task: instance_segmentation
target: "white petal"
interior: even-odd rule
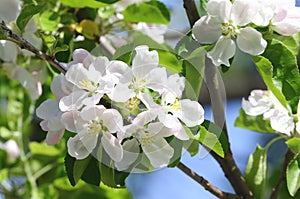
[[[276,23],[273,23],[273,29],[280,34],[287,36],[289,36],[297,33],[300,32],[300,16],[296,19],[286,19]]]
[[[64,134],[65,129],[62,129],[58,131],[48,131],[47,135],[45,140],[48,145],[53,145],[57,144],[57,142],[61,139]]]
[[[100,74],[104,75],[106,72],[106,68],[109,63],[109,61],[107,57],[101,56],[99,57],[98,57],[92,62],[94,63],[92,63],[96,71],[100,72]]]
[[[158,55],[157,51],[149,51],[149,50],[148,46],[146,46],[142,45],[144,46],[139,46],[135,48],[136,55],[134,57],[132,63],[132,70],[135,77],[139,79],[142,78],[144,78],[150,71],[158,66]]]
[[[149,109],[151,110],[147,110],[140,113],[136,116],[132,123],[132,124],[136,125],[140,127],[142,127],[146,124],[147,124],[152,121],[157,117],[157,112],[159,112],[155,109]]]
[[[180,115],[179,119],[185,123],[188,127],[192,127],[198,125],[200,125],[204,120],[204,110],[200,104],[196,101],[192,101],[188,99],[183,99],[185,100],[180,100],[181,107],[182,111],[182,115]]]
[[[221,27],[220,29],[221,24],[217,21],[208,16],[203,16],[195,23],[192,29],[192,32],[197,41],[201,43],[202,44],[210,44],[215,42],[221,35]]]
[[[167,89],[173,93],[177,98],[181,98],[183,90],[184,90],[185,86],[185,78],[178,75],[179,74],[175,74],[170,76],[169,75],[167,85]]]
[[[83,100],[87,97],[88,93],[82,90],[79,90],[75,91],[70,94],[69,95],[62,98],[61,99],[59,103],[59,107],[62,112],[73,110],[79,110],[83,105]]]
[[[18,0],[1,0],[0,13],[0,21],[4,20],[7,24],[8,23],[16,19],[19,14],[21,10],[21,6],[22,2]]]
[[[68,70],[65,75],[66,79],[73,84],[81,88],[82,84],[82,80],[83,81],[89,80],[88,71],[81,63],[77,63],[79,64],[72,65]]]
[[[237,38],[237,44],[240,49],[245,52],[250,54],[251,55],[258,55],[263,53],[267,45],[267,42],[263,39],[262,34],[253,28],[249,27],[244,28],[240,29],[240,32]]]
[[[252,20],[250,21],[259,26],[268,26],[275,13],[274,13],[276,9],[276,5],[272,2],[261,0],[256,3],[259,3],[260,5],[257,11],[257,14],[252,19]]]
[[[212,50],[207,53],[207,57],[209,57],[212,61],[215,66],[219,66],[222,64],[227,65],[225,66],[230,66],[229,59],[234,56],[236,48],[235,42],[230,39],[226,38],[225,39],[222,35],[218,40],[216,44]]]
[[[76,49],[73,53],[73,61],[68,64],[68,68],[69,68],[73,65],[75,64],[82,63],[85,68],[88,68],[89,66],[93,61],[94,60],[92,56],[89,52],[84,49]]]
[[[270,106],[260,106],[262,105],[254,106],[248,101],[244,99],[242,99],[242,107],[246,114],[252,116],[256,116],[266,113],[270,108]]]
[[[279,132],[288,135],[289,137],[294,130],[295,125],[292,117],[291,117],[287,114],[279,112],[276,116],[271,117],[270,120],[271,127],[275,130]]]
[[[102,137],[101,139],[101,143],[103,147],[106,152],[111,158],[113,160],[117,162],[119,162],[122,160],[123,156],[123,149],[118,139],[109,133],[105,132],[104,132]]]
[[[138,158],[140,151],[139,145],[136,139],[132,139],[132,140],[125,141],[123,145],[123,157],[121,161],[117,162],[115,162],[115,167],[116,165],[117,170],[122,171],[127,170],[130,165],[134,163],[134,161]]]
[[[58,100],[67,95],[71,93],[73,89],[76,89],[76,87],[72,84],[66,80],[65,76],[62,74],[55,76],[51,84],[51,86],[50,88],[52,93],[53,93],[57,100]]]
[[[146,77],[147,87],[155,91],[160,92],[161,92],[167,83],[167,73],[166,68],[156,68],[152,70],[151,70]]]
[[[63,113],[61,117],[61,120],[67,130],[73,132],[78,132],[82,130],[82,125],[83,127],[84,122],[80,116],[79,115],[79,111],[78,111],[74,110],[76,111],[71,111]]]
[[[104,111],[101,119],[103,120],[103,123],[108,129],[111,133],[114,133],[118,131],[122,131],[123,129],[123,119],[120,113],[115,109],[108,109]]]
[[[117,102],[125,102],[129,100],[131,98],[135,96],[135,94],[133,90],[129,88],[130,83],[126,83],[124,84],[120,83],[115,86],[115,88],[111,91],[113,92],[107,95],[114,101]]]
[[[159,122],[154,122],[156,123],[151,123],[149,124],[147,129],[145,131],[153,133],[157,136],[164,137],[168,137],[173,135],[172,129],[165,127],[163,123]]]
[[[77,134],[78,135],[80,140],[82,144],[86,149],[89,153],[93,153],[92,152],[96,147],[98,139],[98,134],[88,132],[87,129],[82,131]]]
[[[297,119],[299,120],[296,124],[296,130],[299,134],[300,132],[300,118]]]
[[[231,18],[233,22],[237,25],[243,26],[246,25],[251,22],[254,16],[256,16],[259,7],[258,3],[252,0],[235,0],[232,7],[231,14]]]
[[[228,21],[230,16],[231,8],[232,10],[232,5],[230,1],[228,0],[211,0],[207,3],[206,7],[207,13],[211,16],[218,18],[219,21],[221,22]]]
[[[14,43],[10,41],[0,40],[0,59],[1,59],[6,62],[11,62],[15,63],[17,58],[18,50],[18,46]],[[1,5],[0,7],[2,7]]]
[[[42,103],[36,110],[36,113],[39,118],[44,119],[49,119],[56,116],[58,113],[59,112],[58,103],[56,100],[48,99]]]
[[[97,120],[99,120],[99,118],[102,118],[103,112],[106,110],[104,106],[102,105],[98,105],[100,106],[88,106],[83,108],[80,113],[81,118],[86,121]]]
[[[131,69],[126,63],[119,61],[112,61],[108,64],[107,69],[107,74],[113,76],[114,82],[116,85],[120,80],[122,83],[131,82],[133,74]]]
[[[87,158],[90,153],[82,143],[80,140],[80,138],[77,134],[75,137],[69,138],[68,143],[67,141],[68,152],[71,156],[76,158],[77,159],[82,159]]]
[[[159,138],[150,144],[142,145],[142,148],[144,152],[150,161],[151,164],[156,168],[167,166],[174,153],[174,149],[168,144],[164,138]]]

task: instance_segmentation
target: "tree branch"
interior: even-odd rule
[[[226,124],[224,106],[223,108],[222,92],[221,94],[222,89],[219,81],[217,67],[213,65],[209,59],[205,61],[211,63],[206,63],[205,72],[205,78],[206,84],[209,90],[211,98],[211,103],[214,120],[217,125],[222,128],[227,138],[228,142],[228,149],[225,153],[224,158],[222,158],[212,151],[209,152],[219,164],[221,167],[226,177],[229,181],[234,189],[236,193],[244,198],[253,198],[253,195],[235,162],[233,158],[232,152],[230,146]],[[193,27],[194,23],[200,18],[199,14],[196,8],[195,2],[192,0],[184,0],[184,7],[186,11],[187,15],[189,19],[190,26]]]
[[[294,155],[293,153],[289,148],[286,153],[285,158],[283,165],[283,167],[279,178],[277,183],[273,189],[272,190],[271,194],[270,199],[277,199],[277,195],[280,189],[286,178],[286,170],[289,163],[293,157]]]
[[[213,185],[211,183],[201,176],[200,176],[185,165],[184,164],[180,162],[177,166],[180,170],[190,177],[202,186],[208,191],[214,195],[219,198],[228,199],[239,199],[242,198],[237,195],[225,192],[222,191]]]
[[[195,23],[200,17],[195,4],[194,0],[184,0],[183,7],[185,8],[187,16],[188,16],[189,21],[191,28]]]
[[[66,73],[66,70],[58,61],[54,60],[56,59],[45,54],[41,51],[36,48],[30,43],[26,40],[14,32],[5,25],[3,21],[0,25],[1,29],[5,31],[6,32],[8,37],[10,38],[22,48],[23,48],[33,53],[42,59],[46,61],[58,70],[64,74]]]

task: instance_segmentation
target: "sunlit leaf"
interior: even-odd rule
[[[286,145],[287,144],[289,149],[295,154],[296,154],[300,153],[300,138],[296,137],[293,137],[295,138],[292,138],[286,141]]]
[[[62,3],[68,6],[78,8],[82,8],[86,7],[93,8],[98,8],[102,7],[107,6],[107,4],[94,0],[83,0],[85,1],[77,0],[61,0]]]
[[[150,1],[148,2],[142,2],[137,4],[133,4],[127,7],[122,13],[125,21],[134,22],[141,22],[154,23],[165,24],[169,23],[170,19],[170,14],[168,9],[162,2],[156,1]]]
[[[264,120],[262,115],[258,116],[251,116],[246,114],[243,109],[240,109],[238,118],[236,120],[234,125],[238,127],[244,128],[250,130],[263,133],[272,133],[275,131],[271,128],[270,124],[270,121],[268,120]]]
[[[287,184],[288,190],[291,196],[294,196],[297,192],[300,186],[300,156],[298,153],[290,162],[288,165],[286,173]]]
[[[249,187],[253,193],[255,198],[264,198],[266,180],[267,176],[267,150],[257,145],[257,147],[255,151],[249,158],[247,166],[245,172],[245,179]]]

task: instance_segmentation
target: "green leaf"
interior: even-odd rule
[[[267,150],[257,145],[257,147],[255,151],[249,158],[247,166],[245,172],[245,179],[249,187],[252,191],[254,195],[254,198],[264,198],[266,180],[267,176]]]
[[[287,108],[285,96],[282,94],[281,89],[275,81],[273,81],[273,66],[271,62],[266,58],[262,56],[253,56],[252,58],[257,67],[257,69],[261,75],[263,79],[269,90],[273,91],[272,92],[283,106]]]
[[[107,6],[107,4],[94,0],[83,0],[85,1],[79,0],[61,0],[62,3],[70,7],[79,8],[89,7],[90,8],[98,8],[102,7]]]
[[[286,141],[286,145],[287,144],[289,149],[295,154],[296,154],[300,153],[300,138],[295,137],[293,138],[292,138]]]
[[[113,188],[121,188],[125,187],[125,179],[128,177],[129,173],[123,172],[118,171],[113,168],[114,167],[113,164],[112,164],[108,166],[106,164],[100,163],[99,168],[100,166],[101,180],[106,186]]]
[[[0,171],[0,183],[1,183],[9,177],[9,174],[8,169],[5,169],[1,168]]]
[[[299,50],[299,45],[296,38],[295,39],[296,34],[292,36],[285,36],[281,35],[273,34],[273,37],[278,40],[282,42],[291,52],[293,52],[294,55],[297,55]]]
[[[218,138],[215,134],[208,131],[205,127],[201,126],[198,127],[200,128],[198,131],[194,136],[193,132],[188,127],[184,126],[185,130],[190,137],[191,138],[198,141],[200,143],[206,147],[212,150],[217,154],[222,157],[224,157],[224,151],[221,143]]]
[[[77,159],[72,157],[67,153],[64,160],[65,167],[67,174],[69,180],[71,185],[74,186],[76,185],[76,183],[73,176],[74,166],[74,164],[76,160]]]
[[[5,32],[1,27],[0,30],[0,40],[6,40],[7,38],[7,32]],[[5,25],[5,24],[2,20],[2,22],[0,20],[0,23],[2,23]]]
[[[169,167],[176,167],[177,165],[180,161],[182,153],[183,142],[174,136],[172,136],[167,138],[167,141],[172,148],[174,149],[174,153],[169,162],[168,168]]]
[[[206,15],[206,4],[207,4],[209,0],[200,0],[200,12],[201,16]]]
[[[244,128],[250,130],[263,133],[272,133],[275,131],[271,128],[270,124],[270,121],[268,120],[264,120],[262,115],[258,116],[250,116],[245,113],[243,109],[240,109],[238,118],[236,120],[234,125],[238,127]]]
[[[197,100],[200,93],[200,89],[202,84],[203,76],[204,78],[205,61],[205,57],[206,51],[204,47],[200,47],[193,51],[183,62],[183,76],[184,74],[186,80],[186,84],[184,92],[185,97],[193,100]]]
[[[39,16],[40,23],[42,30],[47,31],[56,31],[58,29],[58,25],[60,21],[60,15],[57,13],[51,10],[48,10],[44,12]]]
[[[77,183],[81,177],[88,165],[91,159],[91,156],[89,156],[86,158],[81,160],[77,160],[74,162],[73,175],[74,180],[76,184],[77,184]]]
[[[121,0],[96,0],[97,2],[101,2],[107,4],[112,4],[117,2]]]
[[[190,140],[183,143],[183,147],[189,152],[192,157],[196,155],[199,151],[199,142],[197,140],[191,139]]]
[[[158,1],[151,1],[149,2],[142,2],[138,4],[133,4],[127,7],[122,13],[124,17],[124,20],[130,22],[142,22],[153,23],[164,24],[168,24],[170,20],[170,15],[169,11],[166,6],[162,3]]]
[[[218,126],[212,122],[211,122],[208,120],[204,120],[204,122],[200,125],[202,126],[209,132],[213,133],[214,134],[218,137],[219,140],[222,145],[223,151],[226,152],[227,152],[228,148],[228,140],[223,130]]]
[[[27,24],[32,17],[37,14],[44,8],[46,4],[40,4],[36,5],[32,4],[27,4],[21,11],[21,12],[16,21],[17,26],[18,26],[21,31],[22,32],[23,32]]]
[[[200,133],[199,142],[205,146],[213,151],[221,157],[224,158],[224,151],[222,145],[219,140],[217,136],[214,134],[208,131],[207,130],[206,128],[201,126],[200,129]]]
[[[290,162],[288,165],[286,173],[287,180],[287,184],[288,190],[291,196],[294,196],[297,192],[300,186],[300,154],[297,154]]]
[[[177,56],[173,53],[169,51],[159,50],[157,50],[157,51],[159,55],[159,65],[166,68],[168,72],[172,74],[176,73],[180,73],[182,70],[182,62],[179,60],[178,60]]]
[[[55,47],[55,48],[52,53],[53,55],[53,57],[56,53],[66,51],[69,49],[69,46],[65,44],[61,45],[63,46]]]
[[[91,157],[90,161],[81,177],[82,180],[89,184],[90,184],[94,185],[99,186],[101,181],[101,175],[99,169],[99,163],[97,159],[93,157]]]
[[[62,151],[55,147],[47,145],[45,142],[37,143],[39,142],[30,142],[29,146],[31,153],[31,154],[35,155],[52,156],[58,156],[60,155]]]
[[[281,42],[275,39],[274,40],[269,41],[268,45],[265,51],[262,56],[268,59],[272,63],[273,67],[273,72],[272,76],[274,84],[279,88],[280,88],[287,101],[290,105],[294,114],[297,110],[297,105],[299,101],[300,95],[300,77],[296,58],[292,52],[288,48],[288,47]],[[276,98],[278,96],[275,94]]]

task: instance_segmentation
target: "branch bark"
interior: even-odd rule
[[[185,8],[187,16],[188,16],[189,21],[191,28],[195,23],[200,17],[195,4],[194,0],[184,0],[183,5],[184,9]]]
[[[289,149],[288,149],[285,156],[285,160],[284,161],[282,170],[276,185],[275,186],[272,190],[271,194],[270,199],[277,199],[277,196],[280,189],[286,178],[286,170],[289,163],[293,157],[294,156],[293,152]]]
[[[214,195],[219,198],[228,199],[239,199],[242,198],[237,195],[225,192],[222,191],[213,185],[203,177],[201,176],[200,176],[192,170],[182,163],[180,162],[177,166],[180,170],[190,177],[202,186],[208,191]]]
[[[223,106],[222,93],[220,92],[224,89],[221,89],[218,74],[217,67],[210,63],[208,65],[209,60],[208,58],[206,62],[205,73],[205,78],[207,86],[209,90],[212,101],[211,104],[215,123],[222,128],[227,138],[228,142],[228,149],[225,153],[224,159],[222,158],[212,151],[210,153],[219,164],[221,167],[227,179],[228,179],[236,193],[244,198],[253,198],[253,195],[235,162],[233,158],[232,152],[230,146],[226,124],[224,107]],[[190,25],[192,28],[194,24],[200,17],[193,0],[184,0],[184,7],[186,11],[189,20]]]
[[[50,64],[55,68],[64,74],[66,73],[66,70],[58,61],[54,60],[56,59],[45,54],[41,51],[36,48],[30,43],[26,40],[17,34],[7,27],[4,23],[0,23],[0,26],[2,30],[6,32],[8,37],[10,38],[22,48],[27,50],[33,53]]]

